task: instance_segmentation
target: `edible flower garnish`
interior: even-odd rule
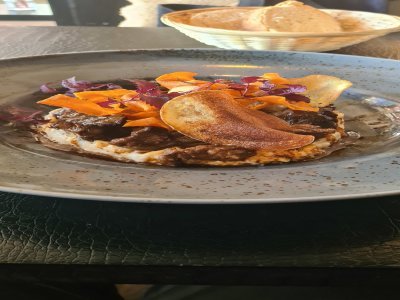
[[[78,81],[75,76],[70,78],[62,80],[61,83],[61,87],[56,88],[49,86],[55,83],[46,83],[40,86],[41,92],[46,93],[64,93],[70,95],[76,92],[95,90],[101,90],[99,89],[108,90],[117,89],[121,89],[120,86],[113,83],[95,84],[88,81]]]
[[[28,125],[33,124],[40,123],[43,119],[43,112],[41,111],[28,108],[13,106],[8,106],[4,107],[1,107],[0,112],[0,121],[3,121],[15,126],[23,125],[28,124]]]
[[[239,104],[247,108],[258,110],[277,105],[294,110],[311,111],[318,111],[320,107],[329,105],[339,96],[342,91],[352,84],[348,82],[335,77],[323,75],[315,75],[299,78],[285,78],[276,73],[266,73],[260,76],[245,76],[236,81],[223,79],[205,80],[195,80],[196,73],[190,72],[174,72],[159,76],[153,81],[134,79],[127,79],[133,88],[125,89],[118,85],[111,83],[94,83],[78,80],[74,77],[69,78],[61,81],[61,87],[51,87],[52,83],[41,85],[40,90],[44,93],[56,94],[37,103],[51,106],[69,108],[80,113],[97,116],[104,116],[117,114],[125,116],[127,120],[125,126],[154,126],[169,129],[168,125],[163,122],[160,117],[160,109],[170,100],[182,95],[203,90],[218,90],[230,95]]]

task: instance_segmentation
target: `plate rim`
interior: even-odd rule
[[[260,54],[265,53],[280,53],[289,55],[292,54],[297,54],[327,57],[332,56],[363,59],[361,60],[382,61],[400,63],[400,60],[391,58],[377,57],[359,55],[355,55],[343,53],[322,52],[287,50],[268,50],[246,49],[228,49],[207,47],[203,48],[194,47],[188,48],[174,48],[165,47],[161,48],[154,48],[126,49],[122,50],[114,49],[89,51],[72,51],[60,53],[54,53],[12,57],[4,58],[0,58],[0,68],[2,63],[12,62],[16,60],[43,59],[64,56],[68,56],[84,54],[84,55],[97,54],[108,54],[110,53],[127,54],[135,52],[159,52],[163,51],[180,52],[178,51],[187,52],[191,51],[208,52],[235,52],[239,53],[244,52],[252,52]]]
[[[11,193],[45,197],[50,198],[57,198],[81,200],[87,201],[90,200],[94,201],[111,202],[134,203],[174,204],[193,204],[197,205],[202,204],[211,204],[215,205],[224,204],[232,204],[236,205],[251,204],[272,204],[295,203],[309,203],[331,201],[352,200],[379,197],[394,196],[400,194],[400,190],[387,191],[383,192],[378,192],[373,194],[369,193],[362,193],[347,195],[325,196],[316,196],[293,198],[274,198],[258,199],[252,198],[242,199],[238,198],[222,199],[179,198],[163,198],[157,197],[141,199],[143,198],[120,196],[109,196],[101,195],[81,194],[65,192],[43,192],[39,190],[8,187],[0,186],[0,192],[6,192]]]

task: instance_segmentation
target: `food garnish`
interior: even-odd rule
[[[29,108],[13,106],[7,106],[5,107],[1,107],[0,114],[0,121],[6,122],[9,124],[19,126],[19,125],[40,123],[43,119],[42,117],[43,111]]]
[[[335,111],[332,104],[343,91],[352,84],[348,81],[325,75],[311,75],[299,78],[286,78],[276,73],[266,73],[259,76],[247,76],[234,80],[222,78],[212,79],[198,79],[195,72],[174,72],[159,76],[153,81],[138,79],[125,80],[126,84],[117,85],[112,83],[100,84],[77,80],[73,77],[62,81],[61,87],[54,87],[46,84],[41,87],[42,92],[54,94],[36,103],[58,108],[44,117],[45,123],[33,127],[38,134],[37,139],[47,145],[51,143],[67,145],[77,151],[124,161],[166,165],[256,165],[280,162],[296,161],[320,157],[329,153],[328,148],[344,136],[343,115]]]
[[[152,126],[166,128],[174,127],[173,120],[174,116],[180,122],[177,111],[167,111],[178,107],[171,104],[163,109],[164,118],[160,116],[160,109],[171,100],[178,98],[179,100],[172,102],[175,104],[180,101],[200,105],[200,101],[196,100],[189,96],[181,98],[185,95],[189,95],[196,92],[200,99],[205,99],[200,95],[209,95],[216,98],[207,103],[218,102],[219,106],[201,113],[204,122],[217,109],[222,112],[231,107],[242,114],[241,118],[250,118],[251,110],[257,110],[264,109],[270,106],[279,105],[293,110],[310,111],[317,112],[319,108],[331,104],[351,83],[333,76],[321,75],[312,75],[300,78],[285,78],[276,73],[266,73],[260,76],[241,77],[239,82],[223,79],[217,79],[210,81],[195,79],[196,73],[192,72],[173,72],[156,77],[155,82],[144,80],[128,80],[137,88],[133,90],[124,89],[120,86],[111,83],[103,84],[93,84],[87,81],[79,81],[74,77],[61,81],[62,88],[50,88],[47,84],[40,87],[45,93],[63,90],[66,94],[57,94],[38,102],[45,105],[59,107],[68,108],[80,113],[96,116],[105,116],[117,114],[127,117],[126,127],[141,126]],[[293,138],[290,147],[300,147],[297,145],[313,142],[308,138],[303,138],[301,143],[297,138]],[[263,142],[258,147],[273,147],[267,142]],[[219,91],[216,93],[198,94],[201,91]],[[268,142],[272,136],[278,141],[280,137],[271,134],[270,138],[264,137]],[[192,111],[192,114],[200,114],[200,111]],[[239,120],[231,119],[231,123]],[[167,118],[171,124],[166,123]],[[228,127],[228,122],[223,125]],[[235,124],[229,124],[232,128]],[[219,124],[219,128],[224,124]],[[104,88],[107,90],[98,90]]]
[[[310,144],[314,141],[314,137],[289,133],[280,129],[290,129],[286,122],[276,117],[254,110],[244,107],[237,103],[232,96],[222,91],[215,90],[213,91],[200,91],[177,97],[165,104],[161,110],[161,117],[163,121],[174,129],[183,134],[197,140],[216,145],[231,145],[251,149],[285,150],[289,149],[298,148]]]

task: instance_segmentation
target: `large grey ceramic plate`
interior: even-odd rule
[[[254,52],[211,50],[154,50],[146,51],[88,53],[25,58],[0,61],[1,86],[0,93],[0,105],[11,104],[34,106],[35,92],[41,83],[60,80],[74,75],[81,79],[96,81],[108,81],[120,78],[146,78],[177,70],[194,71],[205,77],[214,76],[232,78],[245,75],[257,75],[266,72],[278,72],[290,78],[315,73],[334,75],[350,80],[355,84],[336,104],[346,113],[348,128],[361,132],[363,139],[353,146],[318,161],[261,167],[231,168],[172,168],[152,167],[106,161],[50,150],[37,143],[25,132],[2,126],[0,130],[0,189],[6,191],[71,198],[116,201],[175,203],[262,203],[312,201],[366,197],[396,194],[400,192],[400,138],[400,92],[398,80],[400,76],[400,61],[327,54],[279,52]]]

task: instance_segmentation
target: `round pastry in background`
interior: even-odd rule
[[[331,9],[317,9],[297,1],[285,1],[275,6],[267,7],[225,7],[187,10],[174,12],[163,15],[161,19],[164,24],[171,26],[190,37],[209,45],[227,49],[256,50],[314,51],[330,51],[360,43],[393,32],[400,31],[400,17],[383,14],[360,11],[355,11]]]
[[[250,15],[251,10],[247,8],[237,8],[233,10],[228,8],[219,10],[194,13],[190,18],[190,24],[194,26],[204,27],[225,29],[234,30],[243,30],[243,20],[246,20]]]
[[[298,1],[285,1],[274,6],[267,7],[256,9],[248,13],[248,15],[242,20],[242,30],[260,31],[279,32],[315,32],[313,33],[341,32],[342,29],[339,21],[329,14],[313,7],[304,4]]]

